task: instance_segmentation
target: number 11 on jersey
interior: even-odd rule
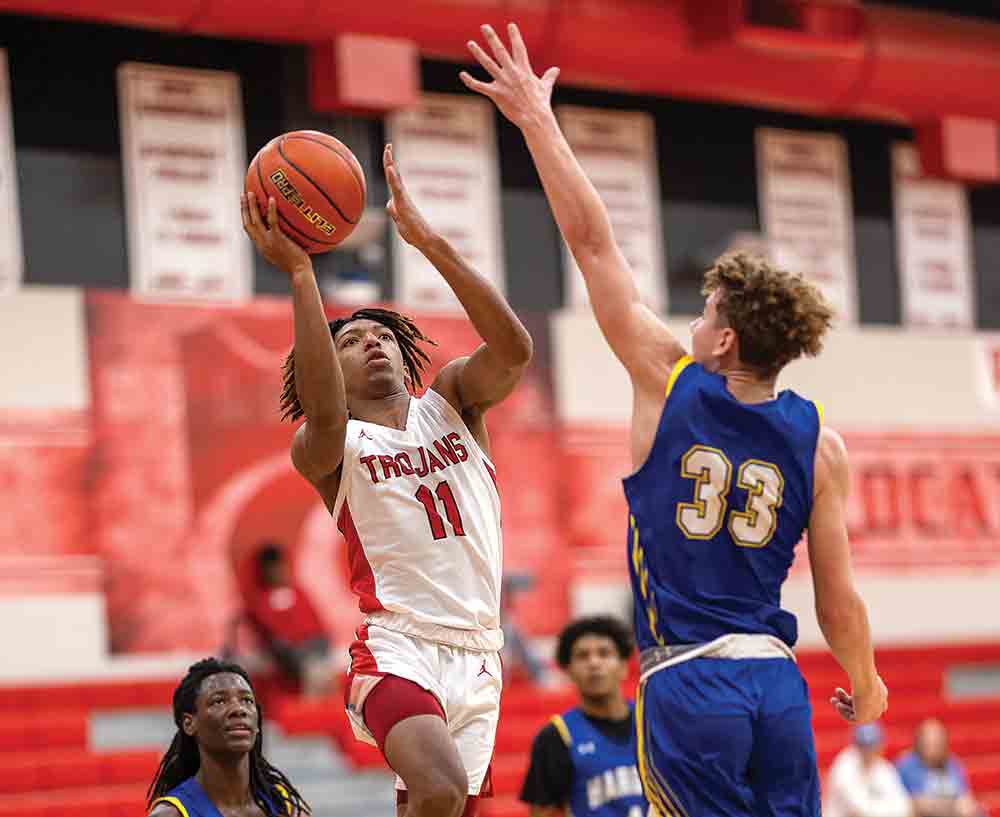
[[[437,540],[445,538],[447,534],[444,521],[438,511],[435,496],[440,500],[444,507],[446,517],[456,536],[466,536],[461,516],[451,487],[447,481],[443,481],[438,484],[433,492],[423,483],[414,495],[421,503],[426,511],[433,538]]]

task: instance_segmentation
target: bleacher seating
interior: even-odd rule
[[[84,810],[92,817],[142,817],[145,790],[158,762],[162,746],[99,752],[89,744],[88,721],[94,712],[150,707],[168,710],[174,681],[117,681],[0,687],[0,817],[59,817]],[[893,757],[910,745],[914,727],[923,717],[941,717],[949,731],[953,751],[965,762],[973,789],[991,817],[1000,817],[1000,696],[952,699],[946,695],[946,674],[954,665],[1000,665],[1000,643],[934,647],[879,649],[879,665],[890,691],[890,708],[883,722],[887,733],[887,755]],[[486,817],[526,817],[528,810],[515,799],[527,765],[531,741],[550,716],[573,705],[575,698],[571,689],[541,690],[515,681],[505,691],[493,765],[494,798],[486,802]],[[266,699],[266,710],[287,736],[325,736],[355,768],[385,768],[377,749],[355,742],[339,696],[313,701],[271,695]],[[819,763],[824,770],[851,737],[849,727],[837,718],[826,702],[832,690],[847,680],[828,654],[803,652],[799,660],[811,688]],[[627,688],[634,689],[635,666]]]
[[[0,817],[57,817],[85,811],[97,817],[140,817],[145,814],[144,794],[158,763],[162,746],[141,750],[94,752],[89,747],[88,722],[91,711],[168,706],[174,683],[173,681],[113,681],[0,687]]]
[[[914,728],[920,720],[934,715],[948,727],[952,749],[966,765],[972,787],[990,817],[1000,817],[1000,696],[949,700],[945,694],[945,673],[953,666],[1000,665],[1000,644],[969,644],[932,647],[898,647],[878,650],[879,669],[890,690],[890,707],[883,721],[887,735],[887,756],[893,758],[911,745]],[[485,806],[486,817],[527,817],[528,808],[515,798],[528,763],[531,740],[549,716],[573,705],[574,697],[569,691],[560,695],[529,690],[509,689],[505,692],[496,750],[494,783],[497,796]],[[834,688],[846,685],[846,678],[828,652],[816,651],[799,654],[799,661],[810,687],[820,769],[826,771],[835,756],[850,741],[850,727],[838,717],[827,702]],[[633,690],[636,680],[634,668],[627,687]]]

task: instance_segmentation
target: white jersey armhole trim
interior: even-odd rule
[[[338,491],[332,514],[335,523],[338,521],[342,506],[347,496],[350,480],[353,473],[354,460],[357,454],[356,435],[358,425],[356,421],[349,420],[345,435],[344,454],[341,465],[341,477],[339,482]]]
[[[430,399],[431,403],[446,415],[452,424],[461,430],[464,437],[473,444],[485,461],[496,471],[496,466],[490,457],[483,449],[474,436],[471,430],[458,412],[447,399],[438,393],[432,388],[428,388],[421,399]]]

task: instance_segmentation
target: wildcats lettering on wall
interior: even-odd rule
[[[1000,435],[937,433],[910,434],[845,432],[850,459],[852,484],[848,510],[848,526],[855,566],[865,571],[906,571],[937,567],[964,570],[1000,566]],[[623,551],[627,522],[627,511],[619,479],[630,472],[626,429],[576,427],[567,436],[565,473],[573,474],[568,495],[568,535],[577,548],[578,563],[599,565],[602,572],[610,567],[625,574]],[[800,547],[794,570],[806,569],[806,547]]]
[[[975,568],[1000,565],[1000,435],[960,435],[854,434],[845,436],[850,451],[853,481],[849,525],[856,564],[880,568],[918,568],[940,566]]]

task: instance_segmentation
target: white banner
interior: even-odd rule
[[[238,197],[243,187],[246,163],[240,83],[236,73],[175,68],[133,63],[120,66],[118,75],[132,293],[143,298],[197,300],[240,300],[252,295],[251,247],[242,231]]]
[[[665,265],[654,122],[650,115],[640,112],[617,111],[558,105],[557,112],[561,127],[575,155],[606,206],[616,240],[631,269],[637,286],[644,301],[658,312],[666,309]],[[588,298],[583,278],[572,255],[564,244],[564,261],[565,303],[570,306],[587,305]]]
[[[845,141],[837,135],[808,133],[762,128],[756,131],[757,166],[761,222],[776,264],[793,272],[799,272],[820,286],[840,320],[853,323],[857,318],[856,275],[853,222],[847,151]]]
[[[19,288],[23,275],[23,255],[19,213],[19,206],[12,120],[12,109],[6,51],[0,48],[0,210],[0,295],[12,292]]]
[[[919,154],[911,144],[897,143],[892,146],[893,189],[896,242],[902,299],[903,323],[910,326],[973,327],[973,312],[971,230],[966,190],[960,183],[923,177]]]
[[[445,237],[476,270],[495,284],[501,292],[505,291],[500,220],[499,176],[493,106],[487,100],[444,94],[423,94],[420,107],[394,113],[388,118],[387,130],[407,188],[431,227]],[[393,228],[394,247],[395,301],[408,307],[452,311],[462,308],[447,283],[421,253],[401,240]]]

